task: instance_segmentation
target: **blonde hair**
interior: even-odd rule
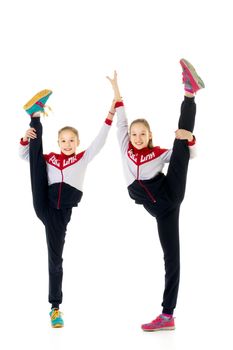
[[[77,138],[78,140],[79,138],[78,130],[75,128],[70,126],[66,126],[62,128],[58,131],[58,137],[59,139],[60,135],[63,131],[68,131],[66,130],[73,132]]]
[[[143,118],[138,118],[131,122],[129,129],[129,134],[131,131],[131,129],[134,124],[139,123],[143,124],[147,129],[150,133],[151,131],[150,126],[147,120]],[[153,146],[153,142],[152,138],[151,138],[148,143],[147,147],[151,149],[155,146]]]

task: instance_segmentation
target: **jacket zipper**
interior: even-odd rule
[[[152,194],[148,189],[142,182],[143,181],[139,180],[139,165],[137,165],[137,179],[140,185],[145,191],[149,197],[152,201],[154,204],[156,201],[156,200]]]
[[[57,205],[57,209],[60,209],[61,193],[61,191],[64,178],[63,175],[63,171],[61,170],[62,181],[61,182],[59,186],[58,199]]]

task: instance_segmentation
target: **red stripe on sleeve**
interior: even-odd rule
[[[188,146],[192,146],[196,144],[196,139],[194,135],[193,136],[193,140],[189,142],[188,141]]]
[[[117,101],[115,104],[115,108],[117,108],[123,106],[124,106],[124,105],[123,101]]]
[[[105,123],[108,125],[112,125],[112,120],[111,120],[107,118],[106,117]]]
[[[23,138],[21,138],[20,143],[21,145],[25,146],[29,144],[29,142],[27,141],[23,141]]]

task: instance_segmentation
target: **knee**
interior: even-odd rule
[[[54,258],[50,257],[49,260],[49,273],[54,274],[59,274],[63,272],[63,266],[62,268],[63,259],[61,258]]]
[[[177,247],[174,252],[173,252],[169,254],[165,254],[164,256],[165,266],[168,267],[173,270],[173,269],[176,270],[180,268],[180,260],[179,247]]]
[[[183,202],[185,195],[185,189],[182,189],[180,194],[179,195],[177,199],[177,205],[181,205],[182,201]]]
[[[62,263],[56,264],[52,263],[54,264],[50,264],[49,269],[49,273],[52,274],[59,274],[63,272],[63,270]]]
[[[45,214],[44,209],[34,203],[34,209],[37,216],[45,225]]]

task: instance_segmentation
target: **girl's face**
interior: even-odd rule
[[[65,130],[61,132],[59,136],[58,142],[61,152],[68,156],[76,152],[76,148],[77,148],[80,142],[76,135],[70,130]]]
[[[129,136],[132,144],[136,149],[140,150],[148,146],[149,141],[152,137],[152,134],[148,129],[143,123],[133,123],[130,130]]]

